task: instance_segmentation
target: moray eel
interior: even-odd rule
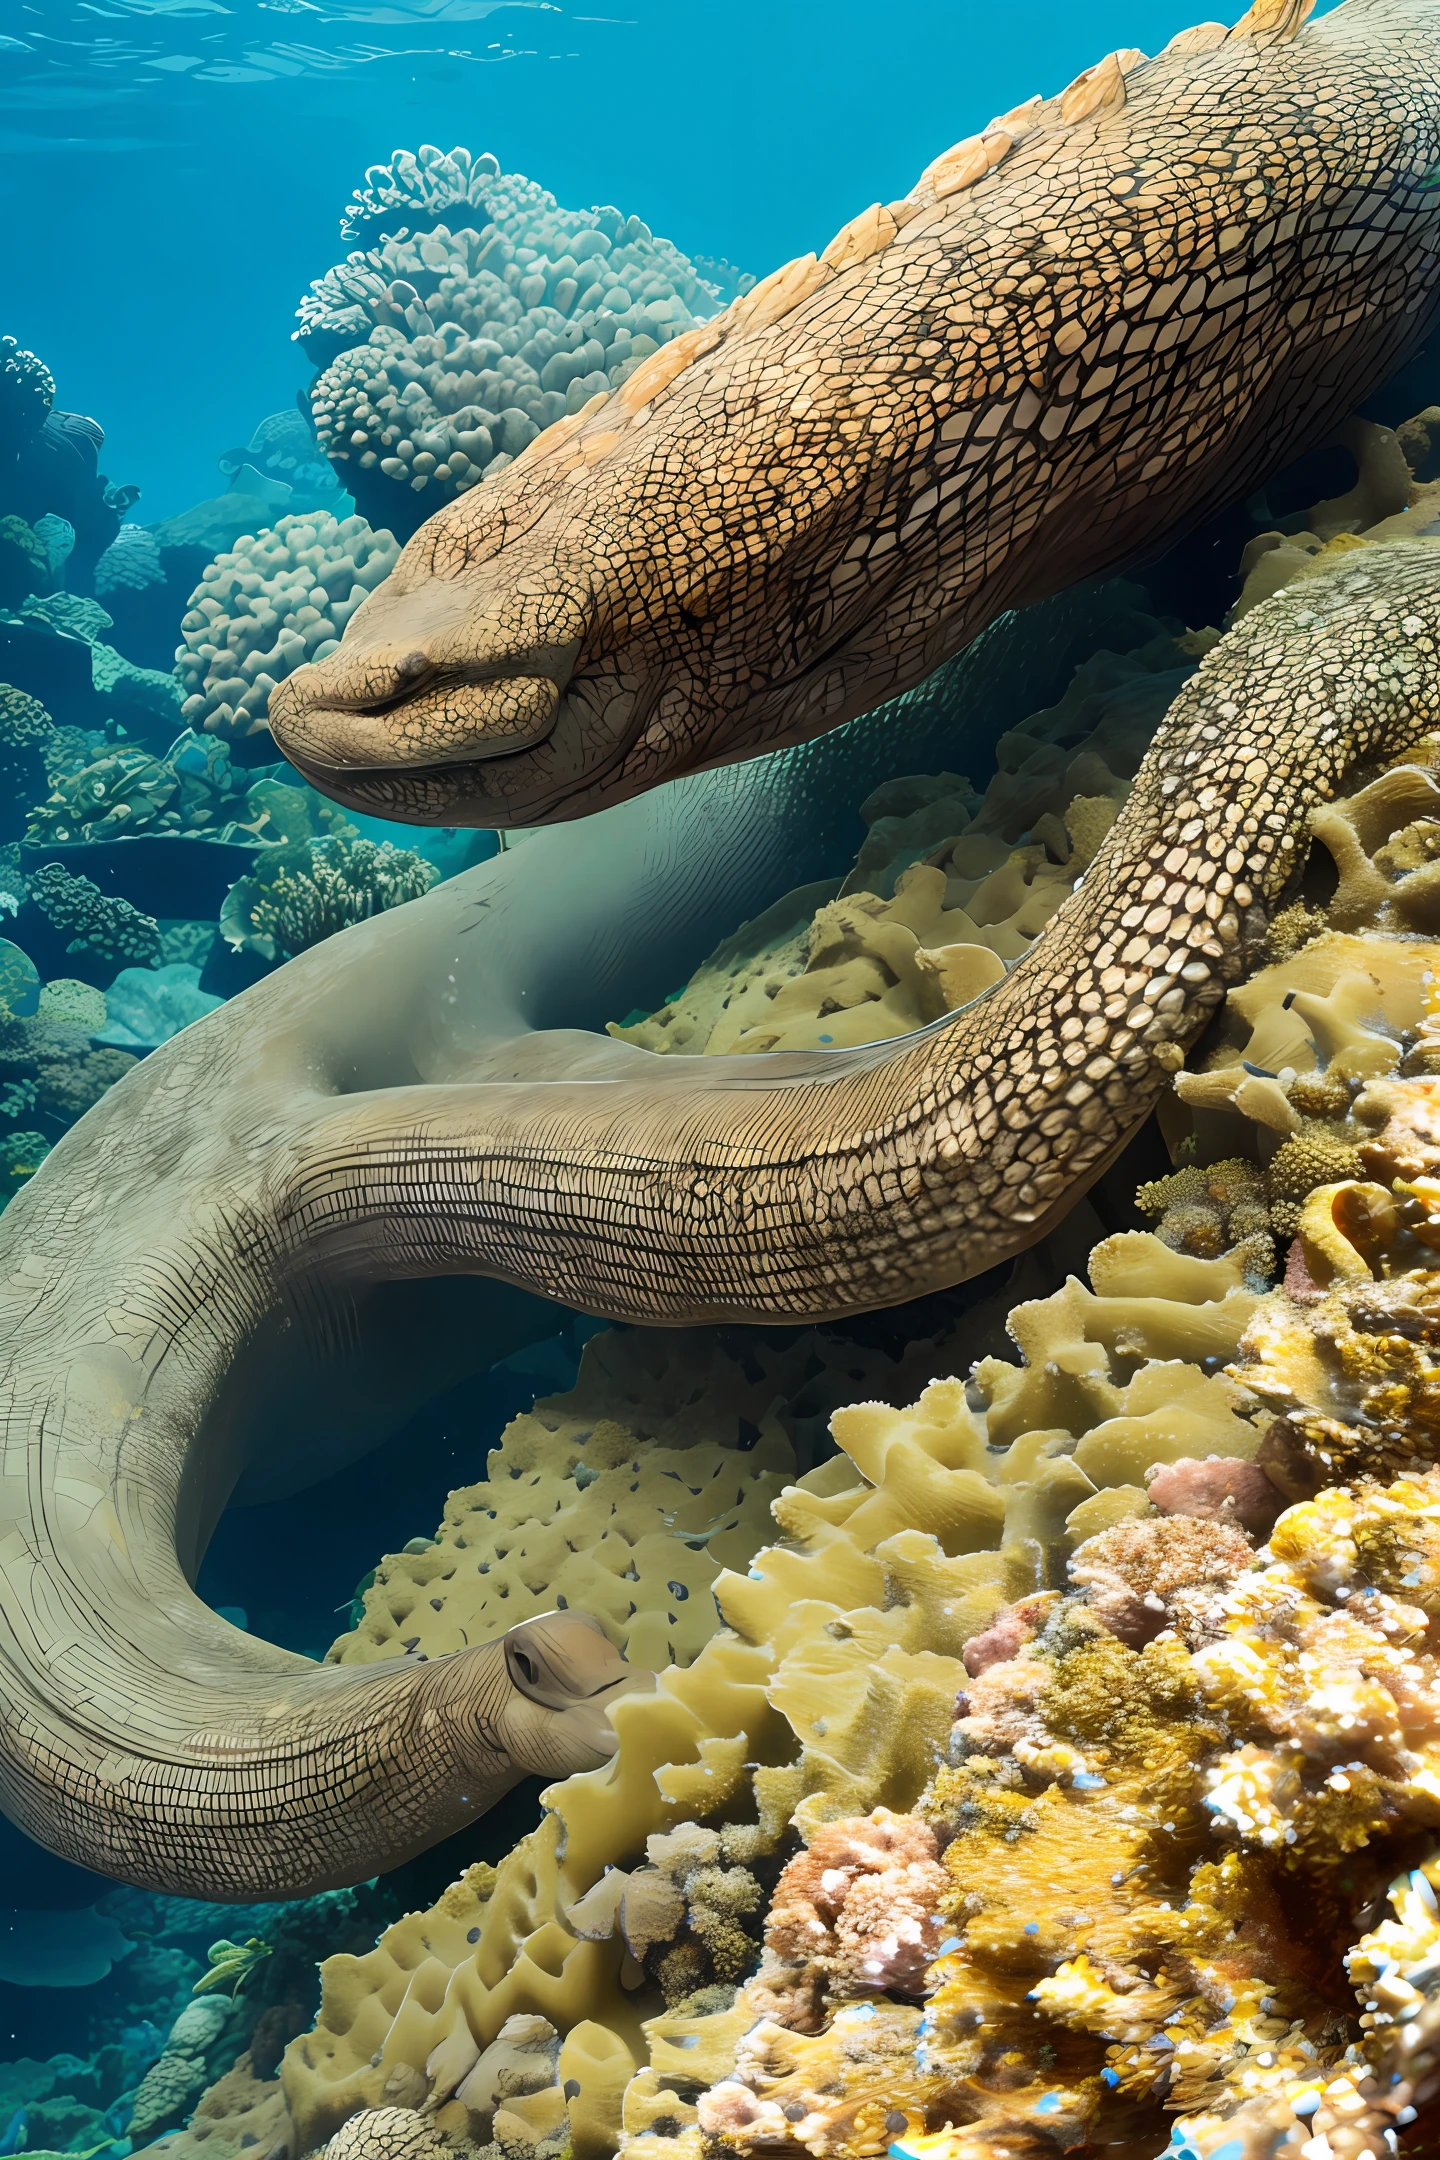
[[[295,1244],[292,1181],[348,1111],[408,1110],[433,1087],[437,1109],[514,1057],[537,1028],[546,1066],[583,1086],[588,1067],[642,1069],[657,1061],[586,1032],[637,1000],[655,1003],[743,918],[780,905],[782,935],[835,887],[811,883],[849,858],[863,831],[855,806],[894,771],[897,728],[915,770],[942,764],[951,710],[942,702],[722,773],[685,781],[514,850],[306,953],[151,1054],[73,1128],[0,1217],[0,1807],[65,1859],[152,1888],[222,1901],[294,1896],[372,1876],[462,1826],[522,1775],[602,1761],[610,1743],[596,1715],[624,1691],[625,1669],[576,1615],[557,1615],[451,1659],[326,1668],[235,1630],[191,1589],[215,1522],[231,1497],[272,1498],[326,1475],[402,1422],[424,1398],[568,1317],[488,1282],[376,1283],[367,1230]],[[1050,695],[1111,604],[1086,594],[992,633],[958,663],[953,696],[1003,723]],[[416,1184],[412,1203],[427,1214],[436,1197]]]
[[[814,736],[918,681],[997,615],[1170,539],[1318,441],[1414,349],[1434,318],[1440,233],[1440,7],[1435,0],[1354,0],[1302,29],[1310,0],[1259,0],[1231,32],[1214,23],[1181,33],[1159,57],[1113,52],[1055,97],[1030,99],[935,160],[906,199],[863,211],[820,253],[787,264],[710,322],[651,355],[619,388],[548,430],[509,468],[444,509],[411,540],[389,580],[355,613],[337,652],[283,682],[270,703],[275,737],[315,784],[350,805],[418,822],[524,826],[575,817],[680,774]]]
[[[1357,762],[1401,755],[1440,719],[1440,576],[1429,542],[1360,549],[1255,609],[1212,650],[1175,700],[1095,864],[1024,958],[980,1000],[921,1032],[855,1051],[665,1060],[576,1030],[527,1033],[525,1006],[552,1007],[561,934],[569,982],[613,995],[624,949],[659,943],[678,920],[714,927],[717,907],[803,866],[815,773],[844,753],[858,778],[865,731],[689,781],[551,834],[305,954],[144,1061],[68,1134],[0,1221],[0,1506],[0,1804],[66,1858],[143,1883],[213,1898],[289,1895],[370,1874],[457,1828],[518,1765],[564,1766],[578,1746],[544,1688],[503,1697],[496,1646],[428,1663],[326,1669],[238,1634],[197,1603],[188,1580],[237,1472],[234,1369],[239,1348],[272,1323],[302,1334],[369,1284],[475,1274],[533,1288],[594,1313],[652,1322],[843,1315],[953,1283],[1032,1241],[1095,1177],[1134,1129],[1248,955],[1306,856],[1308,814]],[[562,1682],[565,1701],[606,1699]]]

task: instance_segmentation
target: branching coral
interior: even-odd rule
[[[282,844],[267,852],[252,871],[229,890],[221,912],[220,928],[232,948],[254,951],[270,961],[289,958],[350,925],[423,895],[439,876],[437,869],[417,853],[336,833],[316,842]]]
[[[0,431],[7,437],[19,437],[37,432],[55,403],[55,383],[49,369],[35,353],[21,347],[12,336],[0,337]]]
[[[281,518],[274,527],[242,539],[209,565],[181,623],[183,643],[176,656],[176,670],[185,696],[182,718],[193,730],[237,739],[265,732],[270,691],[297,667],[333,652],[352,613],[389,572],[398,556],[398,543],[389,531],[373,531],[362,517],[339,520],[324,511]]]
[[[341,237],[353,241],[377,232],[423,231],[454,211],[472,209],[479,214],[469,222],[481,225],[489,219],[485,192],[500,173],[499,163],[489,152],[476,157],[461,145],[444,154],[432,145],[422,145],[417,153],[402,149],[394,150],[388,163],[367,168],[363,185],[356,187],[341,219]]]
[[[326,367],[311,396],[320,443],[362,507],[408,533],[420,519],[520,452],[545,425],[619,383],[643,358],[714,311],[719,295],[672,244],[654,238],[642,221],[607,207],[579,213],[562,210],[548,193],[518,174],[501,174],[495,159],[454,152],[396,153],[391,169],[372,168],[359,208],[375,243],[317,280],[300,309],[300,339]]]
[[[942,1936],[938,1905],[947,1883],[933,1830],[919,1819],[880,1808],[867,1817],[844,1819],[819,1826],[807,1850],[787,1863],[777,1883],[765,1924],[765,1962],[747,1990],[747,2005],[799,2031],[821,2030],[828,1996],[842,2002],[874,1994],[922,1995],[926,1971]]]

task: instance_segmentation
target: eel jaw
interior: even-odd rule
[[[619,1741],[608,1714],[615,1701],[625,1694],[654,1691],[657,1679],[649,1670],[629,1666],[590,1614],[556,1611],[515,1626],[503,1638],[505,1669],[512,1691],[504,1741],[512,1758],[533,1773],[554,1776],[599,1767],[614,1754]]]
[[[544,745],[555,730],[593,613],[586,577],[555,564],[489,605],[472,577],[439,577],[407,552],[389,579],[356,610],[336,651],[296,669],[271,694],[269,718],[276,744],[296,765],[343,798],[351,777],[476,765],[517,757]]]

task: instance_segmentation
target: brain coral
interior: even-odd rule
[[[676,248],[611,207],[571,213],[522,174],[501,174],[496,160],[451,152],[449,178],[435,162],[395,167],[449,214],[449,223],[429,214],[400,225],[319,279],[301,306],[299,338],[328,364],[312,391],[312,411],[321,444],[362,509],[407,535],[439,505],[476,484],[491,466],[516,456],[545,425],[619,383],[646,356],[715,311],[719,295]]]
[[[282,517],[274,527],[242,539],[208,566],[181,624],[183,643],[176,655],[176,671],[185,695],[182,717],[190,728],[234,739],[266,733],[269,693],[295,667],[333,652],[352,613],[391,570],[400,550],[390,531],[373,531],[361,516],[336,520],[329,512]]]

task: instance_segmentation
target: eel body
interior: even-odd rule
[[[602,1758],[595,1686],[619,1692],[583,1621],[560,1615],[545,1623],[544,1660],[580,1659],[558,1690],[523,1671],[531,1637],[433,1662],[329,1669],[241,1633],[207,1609],[191,1588],[213,1526],[233,1493],[264,1498],[315,1481],[380,1438],[426,1397],[565,1319],[490,1283],[366,1286],[369,1260],[336,1271],[293,1245],[275,1203],[337,1113],[464,1084],[546,1029],[549,1070],[582,1075],[589,1060],[652,1062],[584,1030],[674,985],[736,924],[847,859],[861,831],[854,805],[893,772],[894,736],[866,722],[797,751],[664,788],[577,827],[546,834],[300,957],[150,1055],[69,1132],[0,1219],[0,1807],[67,1860],[146,1886],[219,1901],[298,1895],[373,1875],[462,1826],[521,1776]],[[1034,624],[1021,651],[1002,625],[960,664],[972,699],[997,700],[1034,660]],[[1085,603],[1053,610],[1051,669],[1062,671],[1088,616]],[[943,761],[943,714],[913,724],[906,743],[918,767]],[[467,1304],[425,1302],[450,1289],[475,1294]]]
[[[1354,0],[1306,25],[1309,0],[1259,0],[1231,31],[1213,23],[1182,33],[1159,57],[1113,52],[1055,98],[1032,98],[935,161],[906,199],[863,211],[824,250],[780,269],[715,319],[650,356],[619,389],[548,430],[516,463],[442,510],[410,542],[388,581],[356,612],[336,653],[288,678],[271,700],[274,735],[319,787],[361,808],[418,822],[531,825],[580,815],[675,775],[816,735],[918,681],[999,613],[1137,556],[1248,490],[1335,425],[1415,348],[1435,315],[1440,237],[1440,0]]]
[[[626,935],[653,940],[689,905],[693,921],[784,863],[786,771],[837,754],[851,731],[774,759],[691,780],[526,846],[304,956],[148,1058],[66,1137],[0,1222],[0,1436],[5,1520],[0,1545],[0,1802],[66,1857],[140,1881],[211,1897],[278,1895],[364,1875],[439,1838],[476,1809],[476,1733],[495,1772],[495,1647],[425,1664],[323,1669],[237,1634],[197,1604],[186,1578],[238,1470],[225,1408],[238,1351],[277,1311],[296,1329],[330,1300],[384,1279],[489,1275],[607,1315],[655,1322],[841,1315],[949,1284],[1027,1244],[1092,1180],[1142,1118],[1305,858],[1308,814],[1357,760],[1398,756],[1440,719],[1440,579],[1431,545],[1368,548],[1255,609],[1211,652],[1172,706],[1102,853],[1030,951],[984,998],[921,1033],[856,1051],[730,1059],[664,1058],[572,1031],[527,1033],[523,997],[546,1003],[544,951],[566,925],[573,973],[604,995]],[[605,859],[611,883],[587,894],[582,870]]]

